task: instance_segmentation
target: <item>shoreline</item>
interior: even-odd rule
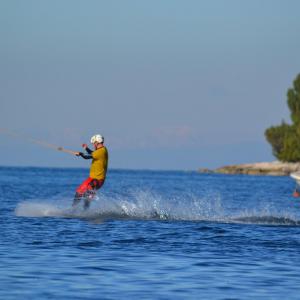
[[[200,173],[206,173],[227,174],[236,174],[259,175],[283,176],[287,176],[294,172],[300,171],[300,163],[291,163],[276,161],[271,162],[262,162],[242,164],[230,165],[225,166],[212,170],[204,168],[199,168],[198,171]]]

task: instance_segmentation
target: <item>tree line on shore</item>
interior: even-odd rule
[[[293,83],[293,87],[288,89],[287,94],[287,102],[289,110],[290,110],[291,124],[286,123],[283,119],[281,124],[276,126],[272,126],[266,129],[265,134],[267,141],[271,144],[272,148],[273,155],[279,160],[285,162],[300,162],[300,74],[298,74]]]

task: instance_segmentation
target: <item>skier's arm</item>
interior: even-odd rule
[[[93,151],[89,148],[88,148],[87,144],[82,144],[82,146],[84,149],[88,154],[92,154]]]
[[[93,152],[90,148],[86,147],[85,149],[88,154],[92,154]]]
[[[85,154],[81,152],[79,152],[77,156],[80,156],[85,159],[92,159],[93,158],[92,155],[89,154]]]

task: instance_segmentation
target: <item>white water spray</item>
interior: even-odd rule
[[[106,196],[102,195],[93,201],[89,210],[84,211],[82,207],[82,203],[75,209],[71,207],[71,201],[66,199],[61,200],[25,202],[19,203],[15,210],[16,215],[22,217],[55,217],[78,218],[93,220],[120,219],[157,220],[182,221],[203,221],[233,223],[262,224],[275,225],[300,225],[300,223],[295,216],[285,212],[278,211],[272,204],[251,210],[247,209],[241,209],[233,214],[227,212],[231,209],[225,209],[219,195],[213,194],[209,194],[205,197],[199,197],[192,194],[187,194],[172,198],[166,199],[159,195],[146,191],[132,191],[128,196]]]

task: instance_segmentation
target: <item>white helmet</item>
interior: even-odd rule
[[[103,143],[104,141],[104,137],[99,134],[97,134],[91,137],[91,143],[93,144],[97,142],[99,143]]]

